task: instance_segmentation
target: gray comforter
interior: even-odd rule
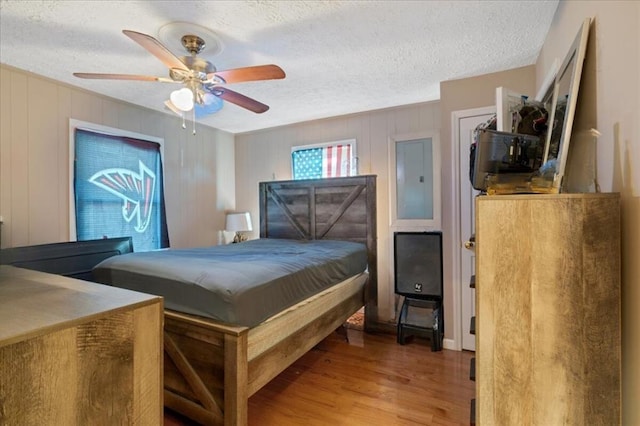
[[[366,245],[351,242],[324,240],[305,241],[272,239],[258,239],[237,244],[189,249],[173,249],[134,253],[111,257],[98,264],[92,271],[97,282],[165,297],[165,308],[187,313],[195,314],[231,324],[252,327],[273,315],[327,288],[364,271],[367,265]]]

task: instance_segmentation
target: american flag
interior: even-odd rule
[[[292,153],[294,179],[313,179],[320,178],[349,176],[351,169],[351,145],[347,144],[340,144],[328,146],[297,150]]]

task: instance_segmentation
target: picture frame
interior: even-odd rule
[[[583,22],[558,71],[554,80],[550,112],[548,122],[550,123],[546,138],[543,159],[543,170],[548,169],[554,170],[552,186],[561,192],[563,176],[564,177],[573,126],[573,121],[576,113],[577,101],[586,52],[591,18],[586,18]]]

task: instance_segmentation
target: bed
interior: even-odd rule
[[[206,312],[182,312],[165,305],[164,344],[164,405],[202,424],[247,425],[248,398],[342,324],[354,313],[364,306],[366,331],[374,330],[377,319],[376,185],[375,175],[315,180],[263,182],[259,184],[260,240],[319,240],[355,242],[366,247],[366,271],[352,274],[347,278],[267,317],[244,318],[229,322],[210,317]],[[301,286],[306,285],[306,277],[297,277]]]

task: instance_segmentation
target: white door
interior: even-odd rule
[[[469,149],[473,139],[473,131],[478,125],[487,121],[495,114],[495,107],[491,107],[460,112],[462,113],[456,115],[456,132],[459,156],[460,171],[458,175],[460,200],[459,225],[460,229],[459,236],[460,282],[462,333],[462,349],[475,351],[475,336],[470,333],[471,318],[475,315],[475,290],[470,287],[471,277],[475,275],[475,251],[471,248],[467,248],[469,239],[475,235],[475,221],[474,211],[475,207],[474,198],[479,192],[472,188],[469,177]]]

